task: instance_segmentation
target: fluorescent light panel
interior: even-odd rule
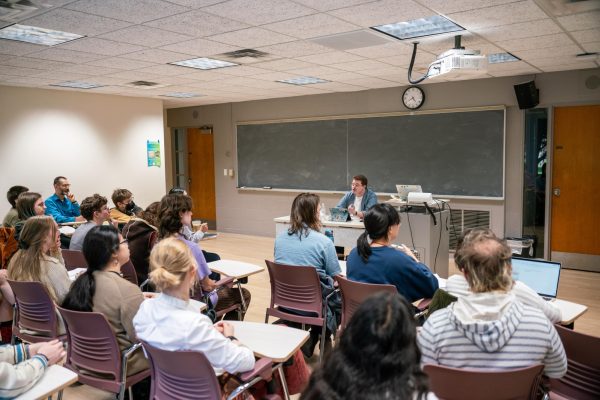
[[[398,23],[381,25],[372,27],[375,30],[396,38],[402,40],[445,33],[461,31],[465,29],[444,17],[439,15],[434,15],[429,17]]]
[[[204,96],[201,94],[192,93],[182,92],[173,92],[171,93],[167,93],[160,96],[166,97],[181,98],[190,98]]]
[[[208,58],[202,57],[204,58],[198,58],[180,61],[170,63],[170,64],[187,67],[204,70],[207,70],[221,68],[240,65],[235,63]]]
[[[322,83],[330,82],[330,81],[323,79],[314,77],[306,76],[302,76],[304,77],[290,78],[292,79],[277,80],[277,82],[296,85],[304,85]]]
[[[502,63],[520,61],[521,59],[517,57],[510,53],[496,53],[494,54],[489,54],[488,57],[488,63],[493,64],[498,63]]]
[[[16,24],[0,29],[0,38],[5,39],[25,42],[42,45],[52,46],[60,44],[84,37],[84,36],[72,33],[53,30],[31,26]]]
[[[91,89],[101,87],[106,85],[95,84],[97,83],[95,83],[78,81],[66,81],[59,83],[49,85],[51,86],[55,86],[72,88],[83,89]]]

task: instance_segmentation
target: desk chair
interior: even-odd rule
[[[129,261],[121,266],[121,273],[124,279],[125,279],[137,286],[138,286],[138,281],[136,271],[134,266],[132,262],[129,259]]]
[[[270,305],[266,310],[265,323],[268,323],[269,315],[283,320],[301,323],[304,330],[306,324],[321,326],[321,334],[319,360],[321,363],[325,348],[327,304],[323,302],[321,286],[317,271],[314,267],[306,266],[293,266],[281,264],[265,260],[269,274],[271,286],[271,298]],[[333,291],[331,295],[337,292]]]
[[[91,386],[117,394],[119,400],[124,400],[125,389],[129,388],[129,398],[132,399],[131,386],[151,375],[148,369],[127,377],[127,363],[129,358],[142,344],[137,343],[121,353],[114,332],[103,314],[94,312],[82,312],[69,310],[57,307],[66,324],[68,346],[65,366],[78,374],[80,382]]]
[[[600,399],[600,337],[595,337],[571,330],[559,325],[555,325],[557,331],[560,337],[566,352],[568,362],[568,366],[566,375],[559,379],[550,379],[550,399],[577,399],[585,400]]]
[[[352,281],[338,274],[335,278],[338,283],[341,294],[342,302],[342,312],[341,323],[337,335],[339,337],[352,317],[359,305],[370,296],[378,292],[383,291],[398,294],[397,290],[394,285],[382,284],[374,284]]]
[[[150,362],[152,379],[150,400],[167,399],[182,400],[186,399],[205,400],[222,399],[221,389],[213,368],[202,352],[194,351],[168,351],[157,348],[141,341]],[[254,369],[237,375],[232,378],[237,380],[241,383],[226,399],[232,399],[244,392],[258,382],[262,380],[270,380],[272,373],[272,361],[267,358],[261,358],[255,364]],[[275,400],[278,396],[270,398]]]
[[[87,262],[84,257],[82,251],[76,250],[61,249],[62,256],[64,260],[66,269],[69,271],[78,268],[87,268],[88,266]]]
[[[242,302],[239,303],[235,303],[227,307],[217,311],[209,306],[209,313],[212,311],[214,317],[209,314],[209,316],[212,320],[217,321],[221,319],[226,314],[235,310],[238,316],[238,320],[242,321],[244,317],[244,308]],[[209,298],[210,294],[203,291],[200,283],[197,283],[191,297],[193,299],[203,302],[208,305],[212,304]],[[232,288],[234,279],[233,277],[225,277],[216,282],[215,283],[217,293],[224,288]]]
[[[437,365],[427,364],[422,369],[429,376],[430,390],[441,400],[479,400],[483,399],[490,400],[522,400],[535,399],[538,392],[544,365],[538,364],[523,368],[509,370],[487,371],[454,368]]]
[[[43,284],[39,282],[24,282],[7,280],[14,294],[15,298],[11,344],[15,344],[16,337],[25,342],[33,343],[42,342],[54,339],[58,339],[62,341],[66,340],[66,334],[59,335],[59,321],[55,304],[51,298]]]

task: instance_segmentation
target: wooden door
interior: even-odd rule
[[[551,208],[551,259],[562,261],[564,267],[600,271],[600,104],[591,106],[557,107],[554,111],[554,127]]]
[[[216,215],[215,176],[214,159],[213,138],[212,129],[188,128],[187,133],[188,159],[188,165],[190,182],[188,191],[194,202],[193,215],[193,219],[200,219],[204,222],[209,222],[211,229],[215,229]]]

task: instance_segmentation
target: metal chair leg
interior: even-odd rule
[[[325,320],[322,329],[322,331],[320,337],[320,348],[319,359],[319,363],[323,363],[322,362],[324,354],[326,338],[326,323]]]
[[[283,368],[283,364],[281,363],[280,363],[277,368],[279,371],[280,379],[285,400],[289,400],[290,398],[289,390],[288,389],[286,380],[284,374]]]

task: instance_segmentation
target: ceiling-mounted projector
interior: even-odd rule
[[[480,55],[480,51],[467,49],[451,49],[438,56],[436,61],[430,64],[428,78],[433,78],[442,75],[446,78],[451,78],[470,77],[476,75],[481,75],[486,73],[487,57]]]

